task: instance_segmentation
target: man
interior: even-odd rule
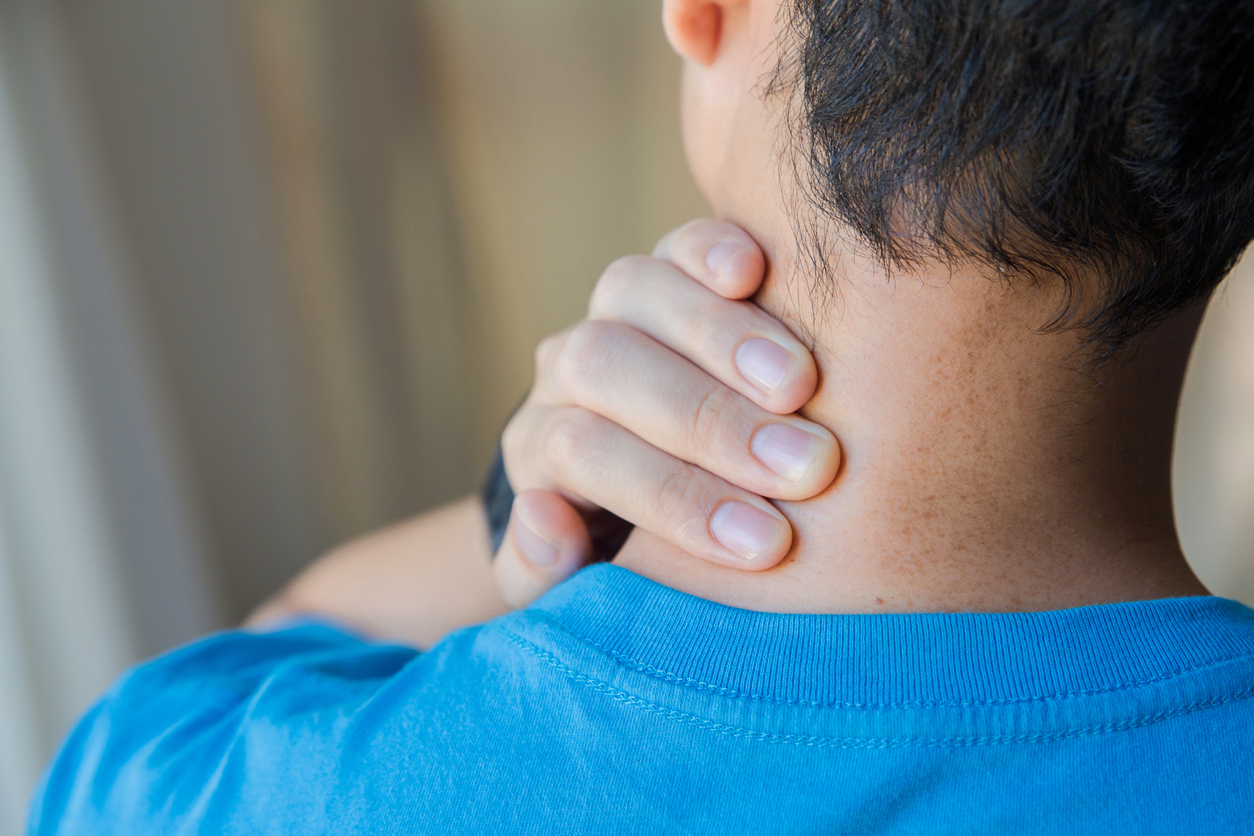
[[[509,448],[545,448],[555,479],[520,497],[506,542],[538,565],[573,566],[590,548],[569,501],[619,480],[622,517],[663,531],[674,543],[637,529],[612,564],[586,569],[528,608],[450,636],[422,655],[315,625],[216,636],[144,666],[121,681],[70,737],[36,801],[33,832],[973,832],[1241,832],[1254,817],[1254,611],[1207,595],[1180,555],[1170,513],[1169,457],[1176,397],[1201,305],[1254,233],[1254,86],[1247,66],[1254,11],[1236,2],[1107,2],[666,0],[663,21],[685,64],[684,128],[693,172],[719,216],[743,226],[761,246],[768,269],[755,301],[811,343],[818,384],[798,419],[785,401],[748,408],[752,379],[786,381],[807,359],[781,342],[736,372],[725,338],[640,315],[624,278],[693,289],[661,262],[639,262],[599,288],[591,320],[542,347],[537,392],[506,438]],[[653,369],[670,362],[655,346],[699,360],[674,396],[693,420],[650,442],[631,429],[650,423],[610,389],[636,388],[649,401]],[[684,463],[689,439],[744,465],[734,483]],[[699,281],[702,270],[678,254],[676,264]],[[568,543],[537,530],[574,532]]]

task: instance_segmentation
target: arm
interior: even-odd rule
[[[800,500],[816,495],[831,482],[839,462],[839,447],[828,431],[792,414],[812,396],[817,381],[813,359],[794,333],[747,301],[763,281],[765,262],[753,239],[731,224],[705,220],[689,223],[664,238],[652,257],[623,258],[606,271],[594,291],[588,319],[545,341],[537,351],[536,381],[529,398],[512,419],[503,438],[505,468],[517,494],[507,532],[493,564],[481,505],[469,499],[341,548],[309,569],[275,600],[263,606],[251,621],[304,611],[328,615],[371,634],[425,647],[449,631],[525,605],[596,557],[613,514],[706,559],[745,570],[768,569],[786,555],[791,537],[787,523],[765,498]],[[774,518],[780,535],[753,560],[730,552],[718,540],[715,524],[718,510],[733,501]],[[822,448],[804,475],[785,478],[763,458],[758,430],[772,424],[789,424],[819,439]],[[774,361],[745,364],[746,348],[773,346]]]
[[[425,648],[453,630],[495,617],[509,610],[496,591],[487,528],[480,499],[468,497],[336,548],[296,578],[289,586],[259,608],[248,620],[251,624],[300,613],[321,614],[372,636]]]

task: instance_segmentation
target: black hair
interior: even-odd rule
[[[805,167],[804,187],[823,215],[844,224],[891,272],[938,256],[952,263],[971,259],[1002,274],[1063,281],[1069,301],[1054,324],[1085,327],[1092,342],[1111,349],[1212,292],[1254,236],[1254,4],[1248,0],[784,0],[789,45],[769,89],[790,93],[792,127]]]

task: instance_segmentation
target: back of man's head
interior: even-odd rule
[[[784,6],[794,43],[782,62],[773,86],[793,93],[792,127],[807,191],[825,215],[853,231],[886,266],[901,268],[938,255],[950,262],[974,261],[1005,274],[1066,283],[1071,302],[1059,319],[1085,327],[1092,342],[1111,348],[1211,293],[1254,235],[1254,21],[1254,4],[1233,0],[786,0]]]

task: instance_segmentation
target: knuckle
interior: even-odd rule
[[[690,252],[704,254],[711,246],[722,241],[742,241],[745,236],[735,225],[714,218],[700,218],[687,223],[679,232],[677,243]]]
[[[735,397],[731,390],[721,386],[713,386],[698,399],[691,412],[688,423],[688,431],[693,442],[700,447],[709,447],[724,434],[735,410]]]
[[[734,335],[740,331],[738,322],[729,321],[724,311],[713,309],[703,305],[684,320],[682,326],[685,345],[690,346],[694,357],[715,358],[726,352],[726,343],[730,335]]]
[[[707,218],[698,218],[687,222],[674,231],[676,245],[691,243],[708,233],[709,227],[717,222]]]
[[[607,267],[602,276],[602,280],[614,285],[630,288],[638,276],[653,266],[655,260],[649,256],[640,254],[630,254],[616,259]]]
[[[748,247],[756,247],[756,243],[745,231],[735,224],[728,221],[712,218],[705,218],[701,224],[700,233],[708,240],[712,242],[726,241],[733,242]]]
[[[545,370],[551,367],[553,360],[558,354],[562,340],[561,335],[549,335],[541,340],[537,345],[534,356],[537,377],[541,376]]]
[[[707,505],[707,488],[700,472],[694,466],[684,463],[672,469],[658,487],[654,498],[655,506],[663,518],[675,524],[680,524],[695,514],[704,518],[704,514],[699,512]]]
[[[578,408],[562,410],[556,413],[550,423],[544,441],[544,456],[550,471],[556,476],[568,477],[574,472],[581,462],[586,461],[592,447],[591,439],[595,429],[591,414]]]
[[[585,320],[572,328],[567,339],[555,359],[554,372],[557,381],[564,391],[577,398],[579,394],[587,391],[599,381],[612,366],[615,353],[615,330],[611,324],[595,320]]]
[[[610,314],[621,308],[625,300],[629,298],[644,272],[652,266],[652,258],[642,255],[628,255],[617,259],[607,266],[594,288],[589,307],[589,313],[593,316]]]

